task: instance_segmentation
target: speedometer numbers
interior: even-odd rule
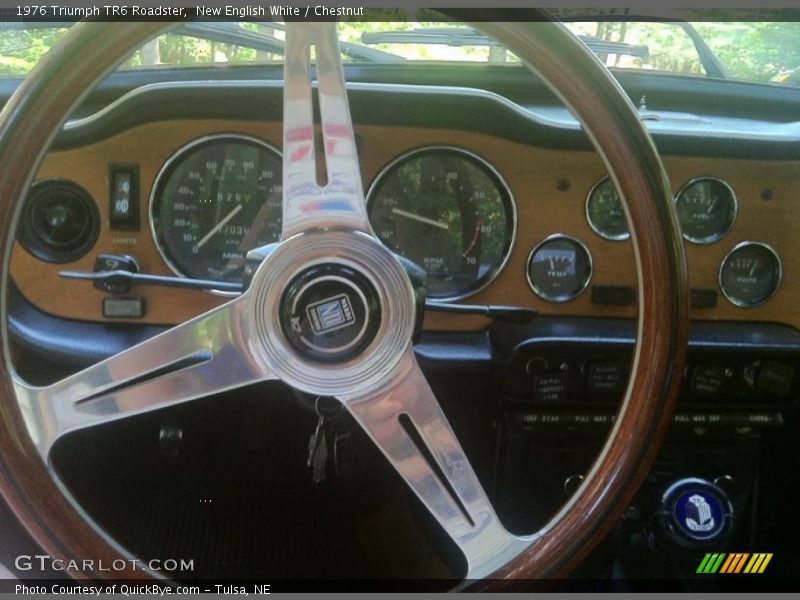
[[[736,246],[724,259],[720,267],[719,276],[719,284],[723,294],[734,305],[742,307],[752,307],[762,304],[776,291],[780,283],[782,275],[782,267],[780,259],[776,252],[768,245],[758,242],[742,242]]]
[[[371,224],[378,238],[391,250],[424,268],[427,273],[427,295],[434,300],[455,300],[474,294],[490,283],[503,267],[512,247],[516,225],[516,215],[511,194],[501,177],[489,164],[474,154],[452,147],[429,147],[413,151],[395,160],[377,176],[368,193],[368,208]]]
[[[245,136],[230,134],[203,138],[184,147],[170,159],[157,176],[151,203],[151,222],[158,247],[167,264],[179,275],[216,281],[233,282],[241,280],[247,251],[256,247],[278,241],[281,230],[282,161],[279,153],[262,141]]]
[[[540,298],[552,302],[566,302],[575,298],[587,288],[592,275],[592,260],[588,249],[581,241],[565,235],[557,234],[548,237],[535,247],[529,256],[526,271],[528,282],[531,288]]]
[[[737,214],[737,203],[736,198],[730,186],[722,180],[709,177],[704,177],[690,180],[678,193],[676,200],[676,208],[683,237],[688,241],[699,244],[709,244],[720,239],[731,229]]]

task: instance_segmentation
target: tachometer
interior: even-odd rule
[[[179,275],[228,282],[241,280],[247,250],[279,240],[281,230],[282,159],[277,150],[260,140],[243,135],[225,134],[199,139],[182,148],[165,165],[157,176],[151,201],[151,225],[158,248],[168,265]]]
[[[776,290],[781,280],[782,268],[780,259],[775,251],[767,245],[759,242],[743,242],[734,247],[732,251],[725,257],[720,267],[719,276],[720,287],[725,297],[733,304],[742,307],[751,307],[759,305],[768,299]]]
[[[451,300],[463,298],[482,289],[498,274],[507,260],[515,236],[516,216],[511,193],[498,173],[486,161],[471,153],[454,147],[429,147],[410,152],[391,163],[374,181],[368,195],[368,207],[371,224],[380,240],[393,251],[409,259],[425,269],[428,275],[428,297],[435,300]]]
[[[716,241],[723,237],[732,227],[737,213],[737,203],[733,191],[728,184],[719,179],[708,177],[703,177],[689,181],[679,192],[676,198],[676,208],[681,229],[684,238],[692,242],[700,244],[708,244]]]

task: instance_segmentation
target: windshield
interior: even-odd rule
[[[642,20],[627,16],[616,20],[568,17],[565,23],[610,69],[635,70],[685,76],[723,78],[784,85],[800,85],[800,22],[766,21],[674,21]],[[479,63],[519,67],[518,57],[479,32],[479,26],[445,21],[423,22],[344,22],[339,28],[344,60],[350,62],[385,63]],[[182,24],[137,50],[120,68],[124,70],[211,65],[228,66],[255,64],[277,64],[283,61],[284,28],[282,23],[195,22]],[[46,24],[4,23],[0,35],[0,77],[25,75],[68,29]]]

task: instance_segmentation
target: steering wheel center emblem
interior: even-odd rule
[[[356,322],[353,312],[352,305],[347,294],[342,293],[334,297],[325,299],[321,301],[314,303],[306,307],[306,312],[314,333],[319,335],[347,327],[355,324]]]
[[[375,338],[381,319],[381,310],[377,292],[372,284],[366,277],[350,267],[335,262],[313,266],[303,270],[290,281],[281,299],[280,314],[281,328],[293,348],[304,357],[326,363],[343,361],[355,357],[366,349]]]

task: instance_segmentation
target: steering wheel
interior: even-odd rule
[[[629,100],[601,63],[560,24],[517,22],[479,25],[542,77],[574,112],[597,148],[620,192],[631,224],[638,278],[638,333],[631,378],[614,427],[580,489],[542,530],[526,538],[510,534],[501,524],[416,361],[412,346],[417,292],[403,264],[377,241],[369,224],[334,23],[286,23],[284,107],[283,226],[281,242],[252,254],[261,261],[246,292],[225,304],[52,385],[34,388],[14,374],[6,321],[9,259],[21,204],[49,144],[81,97],[132,50],[166,28],[158,23],[85,23],[77,25],[26,79],[0,115],[0,219],[2,235],[2,360],[0,364],[0,489],[16,516],[41,547],[56,557],[79,560],[89,556],[108,565],[127,554],[104,534],[68,498],[47,463],[53,443],[65,433],[262,381],[279,379],[307,393],[338,398],[467,558],[466,581],[509,587],[514,579],[563,578],[608,531],[645,476],[666,431],[681,377],[688,326],[687,271],[668,182],[654,147]],[[309,57],[311,45],[316,49],[318,90],[328,183],[322,187],[317,180]],[[142,577],[142,572],[132,570],[115,572],[115,577]],[[102,572],[85,572],[72,576],[102,579]]]

